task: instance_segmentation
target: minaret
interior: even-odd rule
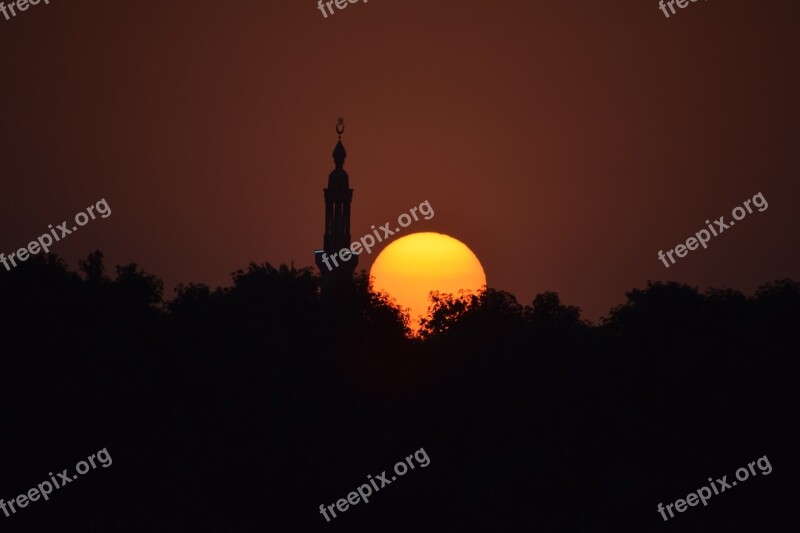
[[[344,121],[340,118],[337,123],[336,129],[339,139],[332,153],[335,165],[334,170],[329,174],[328,187],[324,189],[325,209],[325,230],[323,238],[323,249],[315,251],[315,261],[321,273],[323,291],[334,285],[338,285],[351,281],[358,262],[358,256],[349,253],[341,254],[343,250],[349,249],[351,244],[350,225],[350,210],[353,193],[353,189],[349,189],[349,177],[343,166],[347,154],[341,140],[341,136],[344,131]],[[347,261],[342,260],[342,255],[349,257]]]

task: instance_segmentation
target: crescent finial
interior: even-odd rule
[[[339,118],[336,125],[336,130],[341,140],[341,136],[344,132],[345,128],[344,124],[344,120],[343,118]]]

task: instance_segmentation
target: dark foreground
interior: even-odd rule
[[[8,502],[77,463],[105,448],[113,463],[95,468],[7,517],[0,510],[0,531],[152,532],[359,531],[725,532],[788,531],[796,519],[798,340],[800,285],[789,280],[767,284],[751,299],[733,291],[699,292],[678,284],[657,284],[632,292],[602,325],[587,325],[552,292],[538,296],[532,307],[519,306],[508,293],[490,290],[465,310],[459,302],[443,299],[422,340],[407,340],[401,318],[384,300],[368,293],[363,276],[354,287],[321,302],[313,273],[258,265],[235,275],[232,288],[214,291],[202,286],[183,287],[169,304],[162,305],[162,283],[130,266],[107,278],[98,255],[82,264],[82,274],[68,273],[53,256],[0,275],[2,309],[0,497]],[[672,504],[725,475],[730,485],[738,469],[767,456],[771,472],[755,464],[744,481],[664,521],[656,506]],[[389,484],[341,513],[335,502],[384,473]],[[415,468],[397,477],[393,467],[410,455]],[[333,505],[337,516],[327,523],[319,507]],[[422,449],[429,462],[424,468],[413,455]]]

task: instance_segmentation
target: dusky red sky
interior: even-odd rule
[[[253,261],[311,266],[323,232],[323,189],[332,166],[336,118],[346,117],[347,170],[354,190],[352,232],[354,240],[427,199],[436,211],[433,220],[414,223],[408,231],[438,231],[461,239],[479,256],[492,287],[512,292],[525,304],[541,291],[554,290],[593,321],[624,300],[624,292],[652,280],[674,280],[700,287],[731,287],[750,292],[763,283],[783,277],[799,278],[797,131],[798,123],[797,2],[718,0],[693,3],[666,20],[654,0],[473,2],[449,0],[378,0],[354,4],[325,20],[313,0],[120,2],[50,0],[0,23],[0,75],[3,81],[0,128],[0,250],[8,254],[103,197],[112,208],[111,218],[94,221],[52,248],[72,266],[96,248],[105,252],[107,265],[134,262],[165,280],[167,298],[179,281],[228,286],[231,272]],[[760,191],[769,203],[768,211],[753,214],[667,270],[655,255],[679,243]],[[359,268],[369,268],[378,252],[362,257]]]

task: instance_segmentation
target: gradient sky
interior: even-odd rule
[[[346,117],[347,170],[354,190],[352,230],[355,239],[427,199],[436,211],[433,220],[414,223],[408,230],[444,232],[465,242],[482,261],[491,287],[512,291],[524,304],[544,290],[553,290],[594,320],[624,300],[624,292],[652,280],[675,280],[698,286],[734,287],[749,292],[764,282],[784,277],[800,278],[798,206],[798,3],[787,1],[712,0],[693,3],[667,20],[654,0],[558,1],[370,0],[323,19],[313,0],[106,2],[98,0],[50,0],[0,23],[2,102],[0,116],[0,250],[8,254],[103,197],[112,208],[112,217],[91,223],[52,248],[72,266],[96,248],[105,251],[108,265],[134,262],[165,280],[168,298],[177,282],[229,285],[229,274],[252,260],[310,266],[323,234],[323,189],[332,166],[336,118]],[[684,240],[761,191],[770,209],[753,215],[666,271],[655,254]],[[358,265],[368,269],[377,252]]]

